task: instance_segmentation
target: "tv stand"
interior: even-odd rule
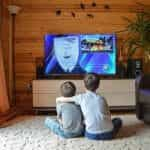
[[[135,105],[135,80],[133,79],[104,79],[100,81],[100,86],[97,91],[99,93],[102,95],[106,98],[109,105],[112,109],[134,109]],[[44,80],[33,80],[33,108],[37,110],[54,110],[56,105],[55,103],[56,97],[59,97],[60,95],[60,86],[65,80],[46,80],[42,79]],[[77,88],[77,94],[85,91],[83,80],[69,80],[73,82],[74,82]]]

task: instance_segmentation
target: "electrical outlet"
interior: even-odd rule
[[[27,91],[30,92],[32,91],[32,83],[30,81],[27,85]]]

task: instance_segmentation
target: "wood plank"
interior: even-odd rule
[[[29,0],[31,1],[23,0],[12,0],[13,5],[14,4],[21,5],[33,5],[31,6],[38,5],[43,5],[41,4],[50,5],[48,4],[59,5],[57,4],[65,5],[70,4],[68,5],[73,4],[80,4],[82,2],[84,4],[90,4],[93,2],[90,0],[70,0],[72,1],[64,0],[37,0],[39,1],[35,0]],[[149,0],[127,0],[123,1],[117,0],[110,0],[106,2],[106,0],[97,0],[93,1],[96,2],[98,4],[120,4],[120,3],[124,5],[130,4],[134,4],[138,2],[138,3],[149,4]]]
[[[92,5],[90,4],[85,5],[85,9],[81,9],[81,8],[80,4],[72,5],[33,5],[35,6],[29,5],[25,5],[21,7],[23,7],[23,11],[27,13],[31,12],[34,13],[38,13],[40,9],[40,12],[56,12],[57,10],[61,10],[61,12],[68,12],[72,11],[79,12],[84,12],[82,11],[87,12],[137,12],[142,10],[143,8],[140,6],[134,3],[134,4],[125,5],[123,4],[110,4],[106,3],[104,4],[97,4],[97,6],[96,7],[92,7]],[[147,8],[150,8],[150,5],[146,5]]]
[[[124,29],[126,27],[123,25],[118,25],[112,26],[108,24],[103,25],[99,24],[92,25],[94,24],[91,22],[87,23],[77,22],[79,23],[74,23],[74,26],[72,26],[72,23],[65,24],[65,22],[62,26],[62,23],[57,24],[55,23],[51,23],[51,27],[47,28],[48,27],[38,28],[31,28],[20,30],[18,28],[17,32],[16,39],[19,39],[23,37],[24,36],[25,38],[36,37],[41,37],[43,38],[45,34],[49,33],[54,34],[74,33],[94,33],[110,33],[117,32]],[[80,28],[76,28],[79,26],[80,26]]]
[[[20,80],[17,80],[16,83],[16,93],[23,92],[25,92],[27,94],[33,92],[28,89],[28,85],[32,82],[33,78],[30,79],[26,79],[22,80],[24,79]]]
[[[31,62],[32,63],[28,62],[18,62],[20,63],[16,63],[16,73],[19,72],[23,73],[22,72],[26,73],[27,72],[33,72],[34,71],[35,73],[35,64]]]
[[[125,24],[125,19],[124,21],[123,17],[126,17],[130,19],[134,19],[135,15],[135,13],[127,13],[109,12],[106,13],[102,12],[96,12],[98,13],[92,12],[88,13],[82,12],[81,13],[75,12],[75,17],[72,16],[71,12],[63,13],[62,14],[62,15],[58,17],[58,16],[56,17],[55,13],[41,13],[37,12],[39,13],[29,13],[29,15],[24,15],[25,13],[20,15],[16,17],[16,26],[19,26],[19,28],[24,27],[24,25],[31,25],[31,27],[35,27],[37,24],[40,25],[45,24],[50,25],[52,21],[53,22],[67,22],[65,23],[69,22],[73,24],[75,22],[86,22],[91,21],[94,23],[100,23],[104,24],[108,23],[113,25],[118,24]],[[90,18],[86,15],[88,14],[92,14],[93,16],[93,18]],[[113,20],[113,21],[111,20],[112,18]]]

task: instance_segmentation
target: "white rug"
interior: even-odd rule
[[[120,131],[116,139],[105,141],[97,141],[89,140],[83,137],[81,138],[67,139],[67,140],[62,138],[55,135],[48,129],[44,126],[44,122],[45,116],[29,116],[19,117],[8,123],[7,122],[7,127],[3,128],[0,129],[0,150],[149,150],[150,148],[150,126],[146,125],[142,122],[138,121],[134,115],[121,115],[123,116],[119,116],[123,119],[123,127]]]

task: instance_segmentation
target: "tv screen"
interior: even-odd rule
[[[44,74],[47,76],[52,75],[79,74],[92,73],[90,72],[96,73],[100,75],[115,75],[116,73],[116,38],[115,34],[71,34],[57,35],[47,34],[44,38],[45,60],[45,70]]]

